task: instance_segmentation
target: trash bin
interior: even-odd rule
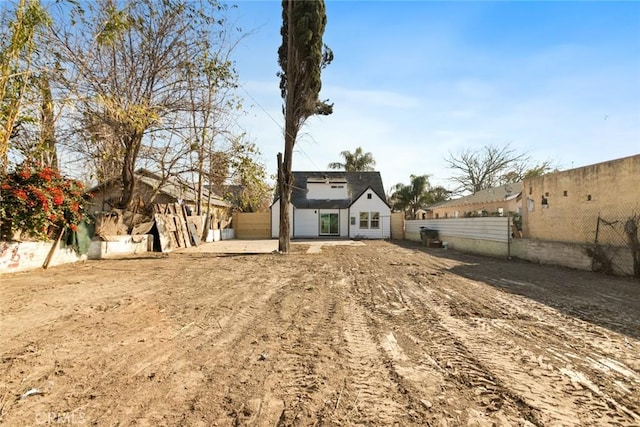
[[[439,235],[438,230],[426,228],[427,227],[421,227],[420,230],[421,242],[422,240],[423,245],[429,246],[430,241],[438,241],[439,239]]]

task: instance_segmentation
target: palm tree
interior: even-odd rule
[[[343,169],[350,172],[365,171],[373,171],[376,163],[371,153],[370,152],[364,153],[362,147],[357,147],[355,151],[352,153],[348,151],[343,151],[339,154],[344,158],[345,163],[333,162],[327,166],[331,169]]]
[[[429,205],[448,199],[450,192],[441,186],[435,187],[431,187],[429,180],[429,175],[410,175],[410,185],[399,183],[394,186],[390,199],[394,210],[399,210],[410,213],[410,218],[414,218],[416,211]]]

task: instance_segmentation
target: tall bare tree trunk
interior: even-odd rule
[[[290,227],[289,206],[291,198],[291,180],[292,174],[286,172],[286,154],[285,157],[285,161],[283,164],[282,154],[278,152],[278,180],[280,200],[279,243],[279,251],[282,253],[288,253],[290,248]],[[289,171],[291,168],[291,152],[288,157],[289,159]]]
[[[122,172],[122,180],[123,190],[119,205],[120,209],[127,209],[133,200],[135,187],[135,165],[142,141],[143,133],[136,131],[121,137],[125,140],[125,153]]]
[[[290,229],[289,206],[291,198],[292,184],[292,162],[293,148],[297,134],[297,125],[295,121],[294,85],[296,81],[295,75],[298,64],[295,56],[295,52],[293,36],[293,1],[289,1],[287,12],[288,16],[287,23],[288,27],[287,32],[287,68],[286,73],[287,77],[287,96],[285,102],[285,146],[284,161],[278,161],[279,169],[280,203],[279,253],[289,253],[290,245]]]

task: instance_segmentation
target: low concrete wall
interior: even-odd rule
[[[486,240],[471,239],[456,237],[451,237],[444,235],[440,237],[442,243],[446,242],[449,249],[453,249],[461,251],[491,256],[508,258],[509,254],[509,243]]]
[[[106,259],[124,255],[142,253],[153,250],[153,235],[141,235],[135,236],[123,235],[121,236],[109,236],[107,241],[92,241],[87,255],[78,255],[74,248],[64,247],[61,242],[48,266],[52,267],[58,265],[75,262],[87,259]],[[54,243],[53,241],[38,241],[34,242],[0,242],[0,274],[20,272],[42,268],[47,257]]]
[[[556,242],[533,239],[515,239],[512,243],[511,252],[512,256],[533,262],[543,264],[557,265],[571,268],[590,271],[592,267],[592,258],[588,256],[584,245],[573,243]]]
[[[54,243],[53,241],[37,241],[35,242],[0,242],[0,274],[18,272],[32,270],[42,268],[45,261]],[[54,254],[49,266],[54,266],[67,263],[76,262],[86,258],[78,255],[73,248],[63,247],[63,243],[59,243],[59,247]]]
[[[509,248],[508,243],[489,240],[484,240],[458,237],[456,236],[449,236],[445,234],[440,234],[440,241],[447,244],[447,248],[456,250],[484,255],[500,257],[509,257]],[[421,242],[420,233],[407,233],[406,238],[409,240]]]
[[[105,259],[117,257],[124,255],[143,253],[153,250],[153,235],[118,235],[116,236],[106,236],[107,241],[97,240],[92,241],[89,249],[88,256],[89,259]]]
[[[512,242],[511,253],[512,256],[533,262],[543,264],[548,264],[562,266],[577,269],[591,271],[593,263],[592,257],[588,255],[588,249],[593,249],[593,244],[584,244],[568,242],[562,242],[546,241],[534,239],[516,239]],[[605,247],[605,252],[612,262],[612,274],[627,276],[633,275],[633,260],[631,252],[627,247]]]

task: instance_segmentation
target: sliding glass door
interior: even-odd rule
[[[320,235],[339,235],[339,213],[320,213]]]

